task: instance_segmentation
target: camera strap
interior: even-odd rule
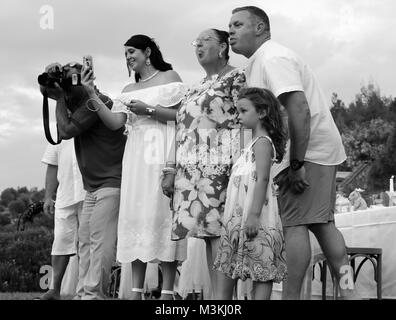
[[[54,140],[52,138],[49,125],[49,113],[48,96],[46,90],[43,95],[43,122],[45,135],[48,142],[53,145],[58,145],[63,140],[59,138],[58,126],[57,129],[57,142],[54,142]]]

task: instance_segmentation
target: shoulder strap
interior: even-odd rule
[[[253,148],[253,147],[257,141],[261,138],[267,139],[270,143],[272,147],[273,151],[273,156],[272,161],[275,161],[276,159],[276,154],[277,156],[276,150],[273,143],[271,138],[268,136],[259,136],[255,138],[251,145],[251,148]]]
[[[58,126],[57,129],[57,142],[54,142],[51,135],[49,125],[49,115],[48,100],[48,96],[46,92],[44,92],[43,97],[43,122],[45,135],[48,142],[53,145],[57,145],[60,144],[61,140],[63,140],[59,138]]]

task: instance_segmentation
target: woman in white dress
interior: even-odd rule
[[[99,116],[108,127],[115,130],[125,125],[128,136],[123,159],[120,208],[118,227],[117,260],[122,263],[132,263],[132,299],[142,299],[143,288],[147,264],[149,262],[161,262],[163,281],[161,299],[172,299],[175,274],[178,262],[186,259],[187,245],[186,240],[180,241],[171,241],[172,215],[170,209],[170,201],[162,192],[160,184],[160,176],[166,162],[168,149],[172,144],[175,132],[172,124],[175,120],[177,107],[185,94],[185,88],[178,74],[172,70],[172,66],[164,61],[161,53],[155,42],[146,35],[134,35],[125,44],[125,53],[129,74],[134,70],[136,82],[126,86],[119,97],[115,101],[111,111],[103,103],[97,111]]]

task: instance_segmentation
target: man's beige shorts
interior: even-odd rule
[[[336,196],[336,178],[337,166],[325,166],[307,162],[305,163],[306,175],[306,179],[310,185],[302,194],[294,194],[290,189],[287,182],[284,178],[287,174],[289,169],[283,171],[273,180],[279,186],[278,205],[283,227],[288,227],[326,223],[334,221],[334,215]],[[281,184],[277,182],[282,180],[285,182]]]
[[[51,255],[72,255],[77,254],[78,232],[78,216],[81,214],[83,202],[82,201],[78,203],[64,208],[55,208],[54,227],[54,238]]]

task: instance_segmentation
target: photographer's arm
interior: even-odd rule
[[[88,95],[88,99],[89,99],[87,103],[89,107],[89,112],[98,116],[109,129],[113,130],[117,130],[121,128],[126,123],[127,119],[127,115],[123,113],[113,113],[100,98],[97,93],[95,89],[93,81],[94,79],[92,70],[88,69],[82,69],[82,79],[81,81]]]
[[[124,113],[113,113],[101,100],[95,92],[89,92],[89,102],[91,110],[97,110],[96,112],[99,117],[108,128],[112,130],[117,130],[121,128],[126,122],[128,116]]]
[[[57,100],[56,113],[57,125],[60,138],[67,140],[79,135],[83,132],[90,128],[98,119],[96,114],[88,110],[85,106],[80,106],[70,117],[67,109],[66,102],[64,97]]]

